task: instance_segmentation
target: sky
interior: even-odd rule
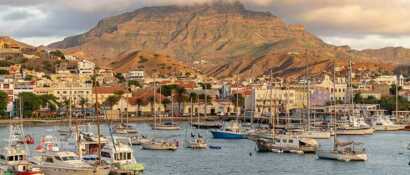
[[[305,24],[306,30],[318,36],[326,42],[337,45],[348,45],[355,49],[378,48],[390,46],[401,46],[410,48],[410,4],[410,0],[240,0],[249,9],[261,11],[269,11],[273,14],[282,18],[289,23]],[[198,3],[207,3],[214,0],[94,0],[0,0],[0,35],[7,35],[27,43],[38,46],[61,40],[65,37],[85,32],[97,24],[100,19],[130,11],[146,6],[169,5],[190,5]]]

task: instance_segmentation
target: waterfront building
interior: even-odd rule
[[[397,81],[399,86],[405,85],[404,84],[404,76],[402,75],[396,76],[398,75],[381,75],[373,79],[377,84],[381,84],[390,85],[397,84]]]
[[[347,85],[346,80],[344,77],[337,77],[335,83],[329,75],[325,74],[324,74],[322,78],[318,81],[316,83],[312,84],[312,88],[315,89],[320,89],[328,91],[329,97],[328,101],[334,101],[332,100],[340,101],[344,101],[346,96]]]
[[[255,86],[252,90],[251,94],[245,97],[245,111],[253,111],[257,114],[268,113],[274,112],[270,110],[286,103],[285,107],[288,111],[292,109],[298,108],[302,108],[306,106],[307,100],[306,92],[301,88],[297,88],[287,89],[283,88],[273,87],[272,90],[266,86]]]
[[[126,73],[126,79],[129,81],[136,81],[143,82],[144,80],[144,70],[140,69],[135,69],[137,70],[132,70]]]
[[[93,62],[86,60],[82,60],[80,61],[79,61],[77,66],[78,70],[78,72],[81,76],[81,74],[90,75],[94,73],[94,70],[96,66]]]

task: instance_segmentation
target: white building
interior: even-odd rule
[[[334,99],[337,101],[344,101],[346,96],[347,85],[346,80],[344,77],[337,77],[335,82],[334,84],[329,75],[324,75],[323,79],[318,83],[311,86],[315,89],[316,88],[324,89],[330,94],[330,98],[329,101],[333,101]]]
[[[291,89],[275,88],[275,87],[271,90],[266,86],[259,86],[261,87],[256,87],[252,89],[251,95],[245,97],[245,111],[255,111],[256,114],[267,113],[273,112],[270,109],[274,110],[275,107],[283,106],[288,110],[296,108],[301,108],[306,105],[307,101],[306,93],[301,89]]]
[[[128,80],[139,81],[143,81],[144,79],[144,71],[142,70],[132,70],[130,71],[126,74],[127,81]]]
[[[400,86],[404,85],[404,79],[403,75],[398,76],[398,77],[395,75],[382,75],[380,76],[379,76],[375,78],[374,77],[374,81],[378,84],[382,84],[389,85],[397,84],[397,80],[399,85]]]
[[[96,65],[94,63],[87,60],[82,60],[78,62],[78,70],[79,74],[93,74],[93,72],[95,68]]]

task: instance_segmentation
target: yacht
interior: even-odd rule
[[[393,123],[389,117],[389,116],[384,115],[382,116],[376,116],[371,122],[372,127],[376,130],[374,131],[396,131],[404,129],[405,127],[404,125],[400,125]]]
[[[350,141],[351,142],[340,142],[336,141],[335,145],[333,150],[329,151],[327,151],[319,150],[317,153],[317,157],[320,159],[325,159],[343,161],[364,161],[368,160],[368,157],[366,152],[363,146],[364,145],[363,143]]]
[[[35,158],[34,160],[38,165],[45,173],[47,175],[86,175],[108,175],[110,172],[110,166],[92,166],[81,160],[78,155],[73,152],[63,151],[58,152],[49,152],[46,154]]]
[[[108,144],[103,148],[101,152],[101,159],[109,164],[113,165],[113,167],[110,174],[117,175],[124,175],[122,174],[131,175],[135,175],[142,174],[144,170],[144,165],[136,161],[134,153],[130,139],[126,137],[119,137],[113,136],[113,141]]]

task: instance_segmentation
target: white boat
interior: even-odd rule
[[[375,129],[371,127],[366,123],[362,117],[354,116],[349,116],[349,120],[347,124],[342,124],[337,128],[336,133],[338,135],[370,135],[374,133]]]
[[[362,147],[363,143],[353,142],[336,142],[335,147],[336,148],[330,151],[319,150],[317,153],[317,157],[320,159],[338,160],[341,161],[364,161],[368,160],[368,157],[366,153],[364,148]]]
[[[174,142],[159,140],[152,139],[150,142],[142,143],[142,149],[149,150],[167,150],[174,151],[178,149],[178,142]]]
[[[40,168],[44,171],[46,175],[84,175],[91,175],[89,174],[98,175],[108,175],[110,172],[110,166],[92,166],[81,160],[78,155],[72,152],[49,152],[48,154],[37,157],[34,160]]]
[[[343,142],[337,141],[337,135],[340,133],[337,125],[336,124],[336,113],[332,113],[332,118],[332,122],[333,130],[337,130],[333,136],[333,148],[330,150],[321,150],[317,151],[317,157],[320,159],[324,159],[342,161],[366,161],[368,158],[367,154],[364,148],[362,143],[352,142],[354,141],[348,142]],[[357,117],[353,119],[356,119],[353,126],[361,128],[359,126],[364,125],[362,122],[357,120],[358,119]],[[349,70],[351,76],[351,59],[349,59]],[[335,78],[335,70],[333,70],[334,72],[334,80]],[[335,107],[332,111],[336,111]],[[336,101],[332,101],[335,103],[336,105]],[[336,67],[334,64],[334,68]],[[345,130],[346,132],[349,130]]]
[[[152,126],[152,130],[167,130],[171,131],[180,130],[181,128],[176,124],[172,122],[164,122],[159,124],[155,124]]]
[[[186,138],[184,142],[184,146],[187,148],[198,149],[206,149],[208,146],[208,144],[207,144],[205,139],[200,135],[199,134],[199,133],[196,135],[195,136],[192,132],[190,138]]]
[[[384,115],[385,116],[376,116],[374,120],[371,121],[372,126],[375,130],[376,131],[396,131],[401,130],[405,128],[405,125],[399,125],[392,122],[388,116]]]
[[[113,136],[113,141],[108,143],[102,150],[101,152],[101,156],[102,160],[112,165],[113,165],[113,169],[112,169],[110,174],[117,175],[127,174],[128,175],[135,175],[142,174],[144,170],[144,165],[136,161],[130,140],[129,138],[125,137],[119,137]]]
[[[137,135],[133,135],[129,136],[132,145],[140,145],[144,143],[150,142],[151,140],[140,134],[135,134]]]
[[[59,149],[58,140],[54,137],[51,135],[46,135],[41,137],[39,145],[36,146],[35,151],[40,153],[44,153],[50,151],[55,152],[59,151]]]
[[[304,153],[315,153],[317,149],[319,146],[318,142],[314,139],[306,138],[301,138],[297,136],[278,134],[274,134],[276,135],[272,138],[260,138],[256,140],[257,147],[259,152],[278,152],[299,153],[297,154]]]
[[[28,155],[26,150],[23,145],[19,145],[10,144],[10,145],[3,147],[0,151],[0,164],[2,173],[4,173],[8,172],[12,174],[36,175],[44,175],[40,168],[36,167],[33,167],[33,164],[29,161],[28,160]]]
[[[137,129],[136,129],[132,126],[127,124],[121,123],[123,124],[116,125],[113,129],[113,133],[116,134],[134,134],[138,133]]]

